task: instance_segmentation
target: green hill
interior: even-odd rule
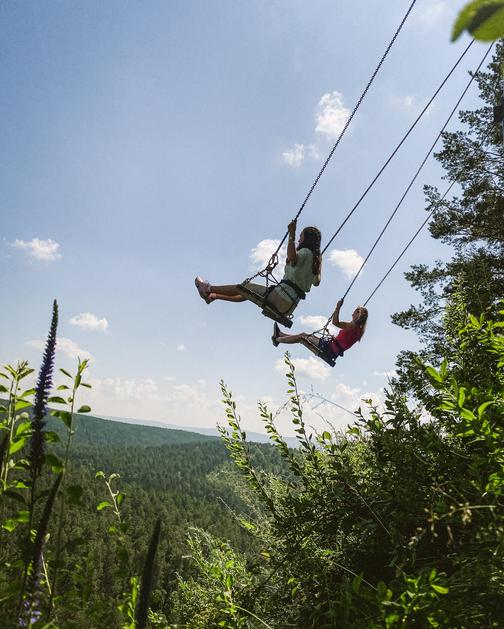
[[[153,447],[201,442],[206,441],[215,441],[217,437],[211,437],[188,431],[142,425],[138,425],[104,419],[88,415],[76,415],[74,419],[74,425],[76,432],[73,439],[75,445],[104,446],[136,446]],[[61,436],[66,433],[66,429],[61,422],[53,417],[48,417],[47,429],[56,432]]]

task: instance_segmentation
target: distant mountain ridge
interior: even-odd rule
[[[111,416],[101,416],[103,419],[115,422],[120,422],[128,424],[139,425],[166,430],[174,430],[180,432],[186,432],[195,433],[209,437],[219,437],[220,434],[217,428],[205,427],[187,427],[174,424],[168,424],[153,420],[144,420]],[[256,443],[271,443],[267,434],[250,431],[245,431],[247,436],[247,440]],[[298,440],[294,437],[283,437],[289,447],[293,448],[297,448],[299,444]]]

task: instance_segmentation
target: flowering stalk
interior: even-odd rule
[[[60,473],[53,485],[46,501],[33,544],[30,562],[27,572],[26,585],[26,596],[22,591],[22,596],[23,606],[29,619],[28,622],[31,625],[34,614],[32,613],[37,602],[37,595],[40,583],[40,577],[42,570],[42,559],[43,548],[46,538],[49,520],[63,474]],[[22,618],[20,618],[20,624],[22,624]]]
[[[43,463],[44,447],[44,436],[43,431],[45,424],[45,417],[47,410],[47,402],[50,390],[52,386],[52,379],[56,346],[56,335],[58,320],[58,306],[56,300],[54,300],[51,324],[46,343],[42,364],[40,369],[36,388],[32,421],[32,429],[31,450],[29,458],[32,476],[32,489],[39,474]]]

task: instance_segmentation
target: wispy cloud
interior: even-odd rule
[[[85,313],[81,313],[76,315],[69,320],[70,324],[78,327],[83,330],[100,331],[105,332],[108,328],[109,325],[107,319],[105,318],[98,319],[98,317],[91,313],[87,312]]]
[[[79,357],[82,359],[94,359],[91,353],[79,347],[78,344],[70,339],[63,337],[57,337],[56,351],[62,353],[72,359]],[[41,340],[31,340],[26,342],[26,346],[32,347],[39,350],[43,350],[45,346],[45,341]]]
[[[344,250],[332,249],[329,254],[329,261],[340,269],[345,277],[349,279],[352,279],[358,271],[364,260],[364,258],[353,249]]]
[[[424,99],[419,99],[415,94],[400,94],[394,93],[389,96],[390,107],[396,111],[403,114],[412,115],[418,115],[425,106],[428,100]],[[435,103],[431,103],[425,112],[424,116],[429,117],[436,108]]]
[[[327,317],[322,315],[306,315],[298,317],[298,321],[301,326],[311,331],[315,331],[321,329],[326,325],[327,321]]]
[[[349,109],[344,106],[342,93],[334,90],[333,92],[324,94],[319,101],[315,118],[316,120],[316,132],[332,140],[336,139],[342,131],[350,113]]]
[[[91,399],[99,399],[103,396],[109,396],[111,400],[132,401],[155,400],[159,400],[159,390],[158,386],[154,380],[150,378],[124,378],[117,377],[100,379],[91,378],[89,383],[93,386],[89,395]]]
[[[445,19],[447,18],[448,8],[447,4],[445,0],[426,0],[417,7],[413,13],[411,21],[412,23],[429,27],[433,26],[441,22],[445,23]]]
[[[397,372],[395,370],[385,371],[380,371],[374,370],[371,375],[390,378],[394,378],[398,376]]]
[[[322,95],[316,107],[314,125],[314,133],[318,138],[332,141],[338,137],[342,130],[350,114],[350,110],[344,105],[344,101],[342,93],[336,90]],[[318,140],[311,143],[295,143],[293,147],[287,150],[282,153],[282,159],[284,163],[293,168],[299,168],[304,161],[308,158],[313,159],[320,159],[323,152],[319,145]]]
[[[250,259],[254,269],[260,269],[265,267],[268,263],[272,255],[278,247],[280,240],[276,239],[265,239],[261,241],[251,250]],[[285,265],[287,248],[284,246],[280,249],[279,256],[279,267],[281,268]]]
[[[187,349],[186,345],[180,343],[176,348],[177,351],[182,352],[186,351]]]
[[[282,160],[288,165],[295,168],[299,167],[306,158],[318,159],[320,158],[320,154],[317,148],[314,144],[308,144],[308,145],[296,143],[294,147],[282,153]]]
[[[12,246],[18,249],[25,250],[29,256],[41,261],[50,262],[62,257],[58,252],[60,245],[51,239],[44,240],[36,238],[28,241],[17,239],[12,243]]]
[[[331,372],[331,368],[327,366],[322,362],[311,356],[307,359],[303,358],[297,358],[291,359],[296,370],[296,374],[305,376],[311,379],[322,381],[328,378]],[[286,366],[283,359],[278,359],[275,364],[275,369],[283,373],[286,373]]]

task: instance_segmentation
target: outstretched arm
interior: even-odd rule
[[[335,310],[332,316],[332,323],[333,325],[342,329],[347,329],[352,328],[355,324],[351,322],[340,321],[339,316],[340,310],[343,303],[343,299],[341,299],[337,302]]]
[[[288,226],[288,236],[287,257],[287,261],[290,265],[295,266],[297,262],[297,253],[295,245],[296,231],[296,220],[293,220]]]

